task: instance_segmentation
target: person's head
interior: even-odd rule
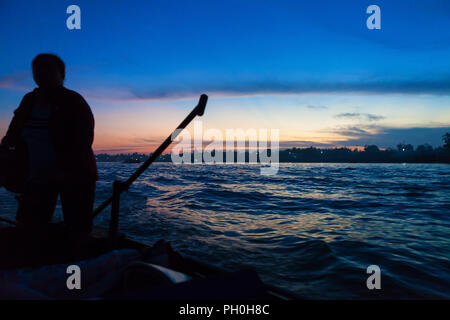
[[[65,65],[63,61],[57,56],[53,54],[39,54],[32,60],[32,65],[33,77],[37,85],[42,88],[50,88],[55,87],[62,86],[65,78]]]

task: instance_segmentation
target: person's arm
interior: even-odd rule
[[[14,115],[10,123],[7,131],[5,135],[2,139],[0,145],[3,147],[10,147],[14,146],[13,140],[14,132],[18,131],[17,130],[17,123],[18,121],[16,115]]]
[[[26,113],[31,101],[31,95],[27,94],[23,98],[18,108],[14,111],[14,115],[10,123],[6,134],[2,139],[0,145],[0,185],[6,188],[7,190],[15,193],[19,193],[23,192],[24,182],[26,178],[26,161],[27,163],[26,151],[22,142],[21,144],[21,133],[26,117]],[[15,149],[15,152],[10,152]]]
[[[89,155],[94,137],[94,118],[91,110],[89,106],[82,96],[77,93],[72,91],[67,99],[70,101],[71,115],[71,123],[66,125],[70,128],[69,134],[65,137],[64,144],[64,149],[59,152],[60,159],[55,175],[59,177],[62,180],[78,178],[80,168],[84,167],[83,172],[89,165]]]
[[[4,147],[8,147],[12,148],[16,146],[21,133],[22,124],[23,118],[22,114],[24,110],[26,104],[28,104],[31,97],[30,93],[25,95],[22,99],[18,108],[14,111],[14,115],[10,123],[7,131],[5,135],[2,139],[0,144]]]
[[[78,107],[79,109],[76,130],[76,144],[75,148],[81,151],[85,150],[89,150],[92,146],[94,138],[94,130],[95,122],[93,114],[90,107],[83,97],[79,95]]]

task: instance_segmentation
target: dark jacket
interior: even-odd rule
[[[82,96],[74,91],[61,87],[53,90],[49,95],[50,101],[55,107],[50,119],[50,133],[53,145],[56,152],[56,169],[69,181],[91,179],[98,180],[97,166],[92,147],[94,136],[94,118],[89,106]],[[28,159],[25,142],[22,137],[22,131],[31,112],[35,100],[41,89],[37,88],[24,96],[19,106],[14,112],[14,116],[10,124],[7,132],[0,145],[4,147],[16,149],[25,166]]]

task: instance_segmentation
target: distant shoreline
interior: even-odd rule
[[[433,148],[428,145],[422,145],[414,149],[412,145],[405,145],[399,144],[396,149],[390,149],[380,150],[376,145],[368,146],[362,151],[355,149],[344,148],[322,149],[313,147],[307,148],[298,148],[284,149],[279,151],[279,163],[379,163],[384,163],[388,164],[399,163],[415,163],[419,164],[438,163],[450,164],[450,148],[444,147]],[[96,155],[97,162],[115,162],[138,163],[145,161],[150,154],[131,153],[111,154],[102,153]],[[245,164],[251,159],[253,164],[255,161],[260,164],[260,153],[256,151],[244,151]],[[157,158],[155,162],[172,162],[171,154],[164,154]],[[225,151],[223,154],[223,163],[228,162]],[[236,150],[233,157],[235,164],[238,154]],[[191,153],[191,162],[194,163],[194,153]],[[211,155],[215,156],[214,150]],[[269,154],[272,151],[268,150]]]
[[[279,162],[279,164],[294,164],[298,163],[315,164],[450,164],[450,162],[310,162],[304,161],[306,162]],[[97,163],[116,163],[131,164],[119,161],[97,161]],[[172,161],[161,161],[155,160],[154,163],[172,163]],[[203,163],[192,163],[182,164],[185,165],[192,165],[205,164],[205,162],[201,162]],[[227,163],[219,163],[215,164],[212,165],[224,165],[229,164]],[[143,162],[136,162],[132,164],[140,164]],[[235,162],[234,163],[228,163],[230,164],[239,164]],[[247,162],[245,163],[241,163],[244,164],[250,164]],[[258,163],[256,164],[260,164],[262,163]],[[254,165],[253,162],[252,165]]]
[[[304,163],[333,164],[388,164],[450,164],[450,162],[318,162],[308,161],[305,161],[301,162],[277,162],[281,164],[288,163],[286,164]],[[130,163],[123,162],[119,161],[96,161],[99,163],[119,163],[130,164]],[[153,162],[158,163],[170,163],[173,161],[166,161],[156,160]],[[205,162],[201,162],[203,163],[186,163],[189,164],[205,164]],[[143,162],[135,162],[131,164],[137,164],[141,163]],[[216,163],[220,165],[223,164],[227,164],[229,163]],[[238,164],[237,162],[236,162],[232,163],[229,164]],[[241,163],[244,164],[250,164],[247,162],[245,163]],[[255,163],[258,164],[262,164],[260,163]]]

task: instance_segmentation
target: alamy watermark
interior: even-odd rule
[[[201,120],[195,120],[194,124],[193,137],[189,131],[183,130],[176,130],[172,135],[172,142],[178,142],[172,150],[171,155],[171,159],[174,164],[191,163],[220,164],[244,163],[253,164],[261,164],[260,173],[263,175],[274,175],[278,173],[279,165],[279,129],[226,129],[225,132],[215,128],[203,130],[203,124]]]
[[[372,274],[367,278],[366,285],[369,290],[377,289],[381,289],[381,270],[379,266],[377,265],[371,265],[367,267],[366,272],[368,274]]]
[[[70,30],[80,30],[81,28],[81,10],[79,6],[77,5],[71,5],[67,7],[66,12],[66,13],[71,15],[66,19],[66,27]]]
[[[70,30],[81,30],[81,10],[78,5],[72,4],[67,7],[66,12],[69,15],[66,20],[66,27]],[[377,30],[381,29],[381,8],[377,5],[369,5],[366,10],[366,13],[371,15],[366,19],[366,25],[369,30],[377,29]]]
[[[81,270],[79,266],[77,265],[71,265],[67,267],[66,272],[69,275],[66,281],[66,285],[69,290],[75,290],[73,289],[81,290]]]
[[[366,23],[366,25],[369,30],[373,30],[375,29],[380,30],[381,28],[381,10],[379,6],[375,5],[371,5],[366,9],[366,13],[371,15],[367,18]]]

